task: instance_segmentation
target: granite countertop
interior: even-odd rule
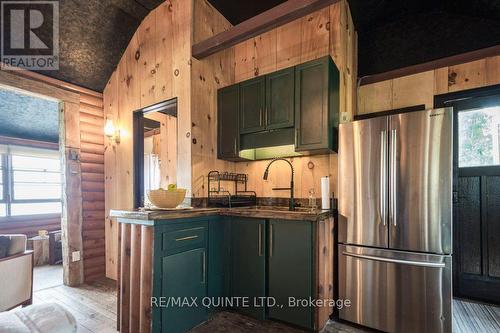
[[[300,207],[293,211],[289,211],[288,207],[266,206],[255,206],[251,207],[225,208],[200,208],[169,210],[111,210],[110,216],[115,218],[145,221],[164,220],[218,215],[225,216],[239,216],[259,218],[273,218],[285,220],[302,220],[315,221],[322,220],[331,216],[333,211],[326,211],[318,209],[313,209]]]

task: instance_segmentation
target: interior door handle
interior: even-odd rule
[[[409,265],[416,266],[426,267],[441,268],[445,267],[445,263],[438,263],[428,262],[416,261],[396,259],[382,257],[367,255],[351,253],[344,251],[342,253],[343,255],[352,257],[357,258],[377,261],[384,262],[392,263]]]

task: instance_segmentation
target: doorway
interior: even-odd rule
[[[453,196],[453,234],[454,241],[453,264],[453,276],[454,296],[496,304],[500,304],[500,87],[490,87],[439,96],[436,96],[437,107],[450,106],[454,108],[454,173]]]

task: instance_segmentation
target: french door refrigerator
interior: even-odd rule
[[[452,148],[452,108],[405,113],[356,121],[340,125],[339,172],[339,293],[340,299],[349,299],[352,306],[346,306],[338,313],[341,319],[387,332],[452,332],[452,326]]]

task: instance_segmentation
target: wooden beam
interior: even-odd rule
[[[212,37],[193,45],[192,50],[193,57],[199,60],[263,33],[328,6],[340,0],[289,0],[281,4],[272,8],[237,25]]]
[[[98,92],[70,83],[64,81],[49,77],[45,75],[34,72],[24,69],[18,68],[14,68],[11,66],[2,63],[0,66],[0,70],[5,71],[9,71],[16,75],[34,80],[40,82],[69,91],[92,96],[99,98],[102,98],[102,93]]]
[[[379,82],[415,74],[450,66],[457,65],[478,60],[499,55],[500,55],[500,44],[492,47],[482,49],[447,57],[424,63],[401,68],[378,74],[366,76],[360,78],[360,85],[365,85]]]
[[[40,141],[20,138],[8,137],[4,136],[0,136],[0,144],[10,145],[14,145],[32,147],[46,149],[55,150],[59,150],[59,143],[49,142]]]

